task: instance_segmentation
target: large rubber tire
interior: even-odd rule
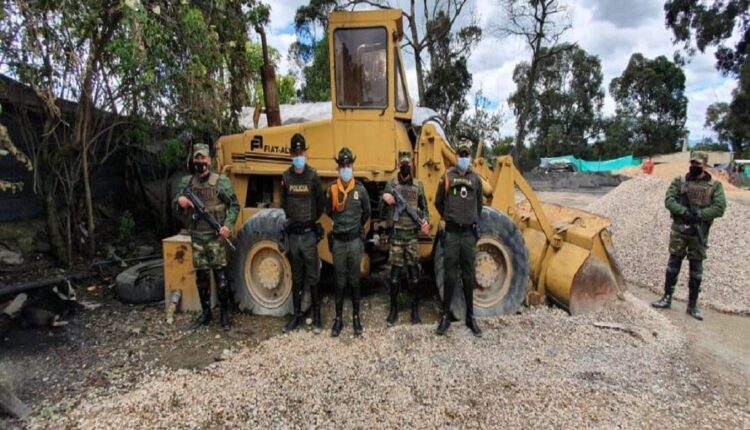
[[[163,267],[164,263],[162,259],[158,259],[141,263],[125,270],[116,276],[116,294],[123,302],[135,304],[157,302],[165,299]]]
[[[520,230],[508,216],[493,208],[484,206],[479,224],[481,233],[477,248],[477,268],[484,262],[492,262],[502,269],[497,271],[497,276],[484,281],[485,289],[481,289],[479,285],[475,285],[474,298],[474,316],[485,317],[516,313],[525,298],[529,281],[529,267],[528,252]],[[442,240],[437,240],[435,246],[434,260],[435,280],[441,299],[444,294],[444,248]],[[465,318],[466,309],[462,282],[459,276],[450,310],[455,318],[461,320]],[[492,293],[487,298],[483,296],[485,290]]]
[[[285,253],[282,230],[286,220],[283,209],[274,208],[262,210],[245,222],[238,235],[236,249],[231,262],[231,284],[235,300],[241,310],[260,315],[283,316],[293,312],[291,266]],[[274,269],[279,270],[278,282],[268,278],[267,274]],[[309,292],[306,290],[302,305],[303,310],[310,306]],[[258,279],[263,276],[265,282],[270,288],[261,286]]]

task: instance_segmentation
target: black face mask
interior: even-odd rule
[[[692,166],[692,164],[689,168],[689,172],[690,176],[695,177],[697,177],[701,175],[703,171],[703,168],[700,166]]]
[[[195,172],[199,174],[199,175],[204,173],[208,168],[208,163],[194,162],[194,166]]]
[[[406,164],[402,164],[401,166],[400,164],[400,172],[401,176],[405,178],[411,175],[411,170],[410,165]]]

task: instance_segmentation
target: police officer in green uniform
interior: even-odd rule
[[[283,328],[283,332],[289,332],[297,328],[302,323],[301,303],[304,289],[309,287],[312,300],[313,314],[313,333],[318,334],[321,330],[320,302],[319,287],[319,262],[317,244],[322,235],[322,228],[317,222],[324,210],[325,202],[321,181],[315,169],[306,163],[307,151],[306,141],[301,134],[295,134],[290,141],[290,154],[292,158],[292,166],[283,173],[281,185],[281,206],[285,213],[287,221],[286,232],[288,240],[288,254],[292,269],[294,315]]]
[[[705,170],[708,160],[707,153],[695,151],[691,155],[689,172],[683,177],[678,177],[673,180],[666,194],[665,205],[673,219],[669,245],[669,258],[666,272],[664,294],[662,298],[651,305],[656,308],[670,308],[673,294],[683,259],[687,256],[689,263],[688,298],[687,313],[700,321],[704,318],[697,305],[703,271],[703,261],[706,257],[708,235],[713,220],[723,215],[726,207],[726,201],[722,184],[713,180],[710,174]]]
[[[193,265],[196,272],[196,282],[201,304],[202,312],[198,319],[191,325],[192,330],[209,323],[212,318],[210,303],[210,273],[213,269],[221,311],[220,324],[227,331],[230,327],[229,308],[231,304],[231,293],[226,272],[227,259],[224,240],[228,238],[235,223],[240,209],[238,201],[228,177],[211,171],[211,161],[208,144],[198,143],[193,146],[193,160],[194,174],[183,177],[179,185],[177,194],[174,199],[179,211],[185,211],[190,214],[193,206],[189,199],[182,194],[182,190],[190,186],[195,193],[203,202],[206,208],[222,225],[218,236],[209,223],[203,219],[191,220],[187,226],[191,234],[193,261]]]
[[[430,230],[428,208],[423,185],[412,174],[412,165],[410,156],[407,152],[400,157],[398,177],[392,179],[386,186],[382,198],[383,202],[390,207],[390,213],[387,219],[393,219],[393,211],[401,211],[398,220],[394,222],[390,239],[389,262],[391,266],[390,283],[390,310],[386,321],[388,326],[394,325],[398,317],[398,298],[402,272],[405,266],[410,287],[411,309],[411,324],[420,324],[418,309],[417,287],[419,280],[419,249],[417,237],[420,230],[426,236]],[[396,198],[397,193],[405,203],[422,222],[417,222],[406,212],[405,207],[399,207]]]
[[[461,144],[458,149],[457,166],[451,167],[442,178],[435,197],[435,206],[445,222],[444,251],[444,291],[442,307],[442,315],[436,330],[437,335],[444,335],[450,325],[450,306],[459,274],[463,284],[463,290],[466,303],[466,324],[475,336],[481,336],[481,331],[473,315],[473,297],[475,261],[475,249],[478,238],[478,223],[482,210],[482,186],[480,177],[471,169],[471,147],[467,144]]]
[[[339,335],[343,327],[343,300],[344,290],[348,284],[352,290],[353,328],[356,335],[361,334],[363,330],[360,317],[360,267],[364,249],[365,225],[370,216],[371,211],[369,198],[366,190],[362,184],[353,178],[352,168],[355,158],[350,150],[345,147],[340,150],[336,159],[339,171],[339,178],[330,185],[326,193],[326,211],[333,221],[332,234],[332,247],[335,284],[335,304],[336,316],[330,333],[334,337]]]

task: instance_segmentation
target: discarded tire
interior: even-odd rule
[[[122,272],[116,277],[116,294],[123,302],[135,304],[157,302],[164,299],[164,288],[163,259],[158,259],[141,263]]]
[[[474,314],[478,317],[485,317],[515,313],[520,307],[527,291],[529,280],[529,268],[528,253],[521,232],[512,220],[505,214],[493,208],[484,206],[479,224],[481,234],[478,241],[475,267]],[[444,248],[442,240],[437,240],[435,247],[434,259],[435,283],[442,299],[444,292]],[[454,317],[460,320],[464,320],[466,309],[462,282],[459,276],[454,292],[451,308]]]

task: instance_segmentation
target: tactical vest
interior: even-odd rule
[[[313,179],[315,172],[313,168],[306,166],[304,172],[301,174],[294,173],[291,168],[283,174],[284,190],[286,195],[284,211],[291,226],[311,226],[316,220],[316,203],[317,197],[313,188]]]
[[[207,181],[196,180],[196,176],[191,177],[191,186],[193,190],[203,202],[206,208],[206,211],[210,213],[217,219],[219,223],[223,223],[226,215],[225,204],[219,199],[218,184],[220,177],[219,173],[211,173]],[[205,219],[201,218],[193,222],[191,231],[195,233],[215,233],[210,224]]]
[[[417,213],[419,213],[419,184],[416,179],[412,179],[411,184],[402,183],[396,178],[394,181],[393,188],[400,193],[406,202],[406,204],[410,207]],[[394,228],[399,229],[413,230],[419,228],[417,224],[405,210],[400,215],[398,221],[395,223]],[[397,210],[396,205],[394,205],[393,210]]]
[[[474,172],[470,171],[463,175],[455,168],[450,168],[445,175],[445,189],[446,193],[444,203],[444,218],[446,222],[450,222],[462,225],[470,225],[478,222],[477,203],[478,193],[482,191],[475,188],[480,185]]]
[[[693,208],[703,208],[711,205],[713,193],[716,187],[716,181],[712,180],[704,181],[699,180],[689,181],[684,176],[681,177],[680,190],[680,195],[682,199],[684,195],[688,198]]]
[[[362,193],[365,192],[363,187],[357,183],[351,191],[347,194],[345,202],[339,206],[344,206],[341,211],[336,210],[334,206],[332,211],[333,229],[334,235],[341,234],[349,234],[358,233],[361,228],[361,220],[363,209]],[[337,190],[337,183],[334,181],[329,190],[331,196],[331,200],[338,199],[343,199],[343,192]]]

